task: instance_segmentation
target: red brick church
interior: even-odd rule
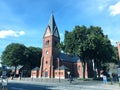
[[[62,53],[59,52],[57,48],[57,43],[61,42],[60,41],[60,37],[58,29],[54,18],[53,13],[50,17],[49,22],[46,29],[44,34],[43,37],[43,45],[42,52],[41,63],[39,71],[38,77],[51,78],[63,78],[63,79],[68,77],[68,75],[71,75],[73,77],[77,77],[81,78],[83,77],[82,68],[82,64],[80,60],[76,55],[76,57],[72,57],[66,54]],[[88,76],[87,69],[86,67],[85,73],[86,79]]]

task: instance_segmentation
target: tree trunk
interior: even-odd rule
[[[83,65],[83,79],[85,79],[85,74],[86,70],[85,72],[86,68],[86,65],[85,60],[82,65]]]
[[[16,76],[17,65],[16,67],[15,65],[14,77]]]
[[[100,77],[100,67],[98,63],[97,65],[97,69],[98,75],[98,80]]]
[[[97,70],[97,65],[95,61],[96,61],[96,59],[92,61],[94,63],[93,70],[94,75],[93,78],[96,79],[97,79],[97,75],[96,68]]]
[[[100,76],[100,61],[98,60],[96,60],[96,64],[97,72],[97,77],[99,80]]]

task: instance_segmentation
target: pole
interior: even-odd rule
[[[60,65],[59,61],[59,57],[58,59],[58,65],[59,75],[59,84],[60,82],[60,66],[59,65]]]

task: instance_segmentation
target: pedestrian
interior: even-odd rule
[[[120,75],[118,79],[119,79],[119,88],[120,86]]]
[[[104,74],[103,76],[103,83],[106,84],[107,84],[107,78]]]
[[[113,79],[112,74],[109,70],[109,73],[111,85],[113,85]]]
[[[70,79],[69,77],[70,83],[72,83],[73,79],[71,75],[70,74]]]

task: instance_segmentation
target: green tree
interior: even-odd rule
[[[12,43],[8,45],[3,52],[1,57],[2,63],[3,65],[14,66],[15,67],[15,71],[16,73],[16,69],[18,65],[24,65],[25,61],[26,63],[27,55],[25,54],[25,50],[27,50],[27,48],[22,44],[16,43]]]
[[[116,64],[120,64],[119,60],[118,51],[117,47],[113,46],[112,47],[113,51],[112,60],[111,61]]]
[[[39,67],[40,66],[40,62],[42,54],[42,49],[40,48],[34,47],[30,46],[32,47],[28,47],[28,48],[30,52],[29,51],[29,56],[27,65],[30,65],[31,70],[32,69],[36,67]]]
[[[86,26],[76,26],[74,30],[73,31],[73,37],[74,45],[73,43],[74,48],[73,51],[74,49],[73,53],[77,54],[77,56],[79,56],[82,63],[83,69],[83,79],[85,79],[85,71],[87,60],[89,60],[89,55],[88,48],[90,47],[87,46],[88,34]]]
[[[95,64],[95,68],[97,68],[99,76],[100,76],[100,72],[101,66],[103,63],[111,62],[112,58],[114,52],[110,41],[107,36],[106,34],[105,36],[101,28],[99,27],[91,26],[88,28],[85,26],[75,26],[74,30],[70,32],[69,31],[65,31],[64,45],[63,50],[64,52],[71,55],[73,54],[77,54],[77,56],[79,56],[81,61],[83,65],[83,78],[85,78],[85,71],[86,63],[93,60]]]
[[[74,30],[71,32],[66,31],[65,33],[64,46],[64,50],[66,53],[71,55],[76,54],[81,59],[83,67],[83,78],[85,78],[85,71],[86,63],[88,59],[88,53],[87,48],[89,47],[85,47],[88,45],[86,45],[88,36],[87,33],[87,28],[84,26],[79,27],[81,26],[75,26]]]
[[[100,73],[101,65],[104,63],[110,62],[112,58],[112,55],[113,51],[111,43],[106,34],[105,36],[101,28],[99,27],[90,26],[88,29],[89,35],[88,41],[89,49],[89,50],[91,54],[89,55],[90,57],[90,59],[94,60],[95,65],[95,69],[96,67],[98,71],[98,76],[100,76]]]
[[[62,43],[61,47],[64,51],[66,53],[70,55],[73,54],[74,45],[72,44],[75,44],[70,42],[73,42],[72,35],[73,37],[73,33],[71,32],[65,31],[65,34],[64,43]]]
[[[22,44],[16,43],[12,43],[8,45],[3,52],[1,58],[3,66],[4,65],[10,66],[14,66],[15,68],[15,73],[16,71],[17,66],[22,65],[28,69],[30,69],[30,70],[34,68],[35,67],[39,67],[40,65],[40,61],[42,54],[42,50],[41,48],[31,47],[27,47]]]

